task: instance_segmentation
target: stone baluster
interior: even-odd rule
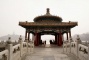
[[[34,35],[32,35],[32,42],[31,47],[32,45],[31,50],[33,54],[34,48],[34,43],[36,36]]]
[[[89,41],[88,43],[88,60],[89,60]]]
[[[63,42],[63,54],[64,52],[64,47],[65,49],[64,44],[64,39]]]
[[[66,42],[66,53],[67,51],[67,47],[68,39]]]
[[[71,52],[71,45],[72,39],[71,37],[69,41],[70,43],[70,54]]]
[[[7,43],[8,47],[7,45],[8,52],[9,50],[8,56],[8,60],[13,60],[13,55],[12,54],[13,50],[12,52],[12,46],[13,46],[10,40],[11,40],[11,37],[9,37]]]
[[[29,47],[30,45],[29,49],[29,53],[31,53],[31,44],[32,42],[30,38]]]
[[[26,37],[27,48],[27,52],[26,52],[28,55],[28,39]]]
[[[22,57],[23,46],[21,34],[19,38],[20,44],[20,57]]]
[[[77,53],[76,54],[78,59],[79,51],[79,46],[78,46],[80,42],[81,44],[81,41],[79,35],[77,35],[77,42],[76,47]]]

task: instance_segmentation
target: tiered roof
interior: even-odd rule
[[[49,21],[54,20],[58,22],[62,22],[62,18],[58,16],[51,15],[50,12],[49,8],[48,7],[45,15],[38,16],[34,18],[34,22],[39,22],[39,20],[49,20],[47,21],[51,20]]]
[[[64,27],[68,28],[66,27],[71,28],[72,28],[78,25],[78,23],[76,22],[70,22],[72,21],[66,22],[62,22],[62,18],[58,16],[51,15],[48,7],[47,10],[47,11],[45,15],[35,17],[34,20],[34,22],[26,22],[28,21],[24,22],[19,22],[19,25],[25,28],[34,27],[45,27],[43,26],[48,27],[60,27],[60,28]]]

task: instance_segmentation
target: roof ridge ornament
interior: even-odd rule
[[[50,9],[48,7],[46,13],[48,15],[50,15]]]

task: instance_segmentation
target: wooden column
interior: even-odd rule
[[[69,30],[69,38],[71,38],[71,30]]]
[[[57,34],[57,45],[59,45],[59,34]]]
[[[57,44],[57,34],[55,34],[55,44]]]
[[[41,44],[41,34],[39,34],[39,44]]]
[[[27,29],[25,32],[25,41],[27,38]]]
[[[60,31],[59,34],[59,46],[61,46],[63,44],[62,39],[62,35]]]
[[[28,42],[30,42],[30,33],[28,33]]]
[[[67,37],[67,41],[68,39],[68,32],[66,33]]]
[[[35,36],[35,43],[34,41],[35,46],[38,46],[38,33],[36,31]]]
[[[39,44],[39,34],[37,32],[37,47]]]
[[[37,46],[37,33],[35,33],[35,38],[34,45]]]

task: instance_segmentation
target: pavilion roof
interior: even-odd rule
[[[55,20],[56,22],[56,20],[60,22],[62,22],[62,18],[61,17],[50,14],[50,9],[48,7],[45,15],[38,16],[34,18],[34,22],[36,22],[40,20]]]
[[[39,27],[42,26],[40,27],[44,26],[49,27],[47,26],[54,27],[56,26],[57,27],[64,27],[69,26],[70,27],[74,27],[78,25],[77,22],[67,22],[55,23],[42,23],[30,22],[19,22],[19,25],[25,28],[26,27],[34,27],[35,26]]]

